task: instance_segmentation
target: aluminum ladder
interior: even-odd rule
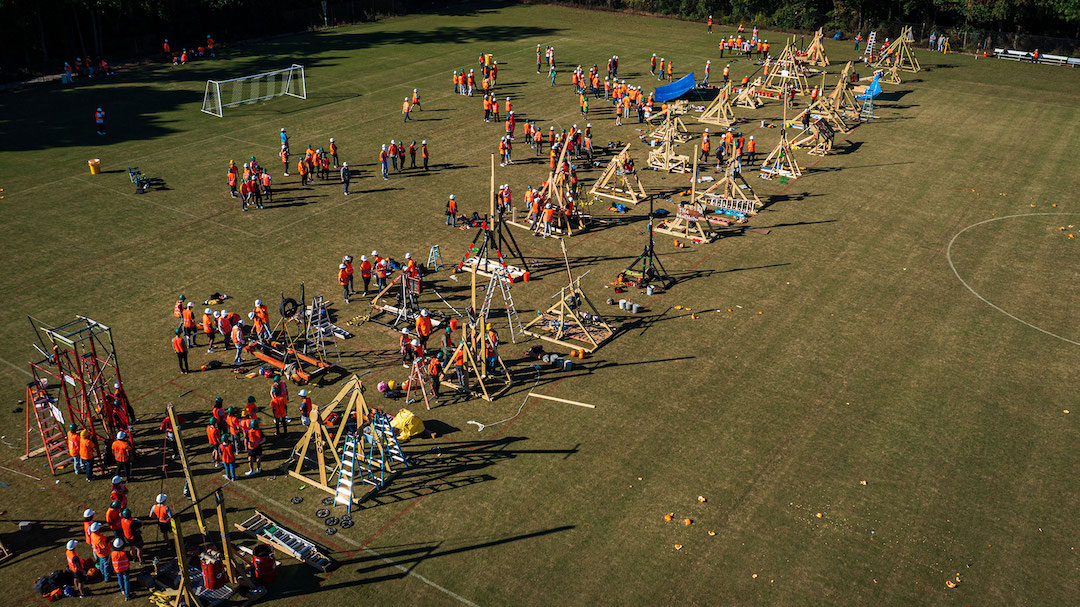
[[[346,437],[342,458],[342,461],[338,476],[338,480],[335,493],[335,505],[344,505],[350,514],[353,502],[354,472],[356,460],[356,438],[355,434],[351,434]]]

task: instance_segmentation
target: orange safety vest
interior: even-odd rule
[[[108,541],[104,535],[100,533],[91,533],[91,546],[96,557],[103,558],[109,558],[110,547]]]
[[[343,285],[347,284],[348,279],[348,275],[347,270],[343,268],[344,269],[339,269],[338,276],[339,285]]]
[[[115,531],[121,527],[120,509],[116,509],[110,508],[106,510],[105,519],[108,526]]]
[[[155,504],[152,508],[150,515],[161,523],[167,523],[171,520],[171,515],[166,505],[162,504]]]
[[[235,186],[237,182],[237,177],[235,172],[229,171],[227,174],[227,181],[230,186]]]
[[[114,550],[110,556],[114,573],[120,573],[128,571],[129,567],[129,560],[127,554],[124,550]]]
[[[371,263],[367,261],[363,261],[360,265],[361,276],[366,278],[370,278],[371,274]]]
[[[458,349],[454,356],[453,363],[454,361],[455,366],[462,367],[464,366],[464,349]]]
[[[263,187],[270,187],[271,183],[271,175],[267,172],[261,173],[261,183]]]
[[[264,441],[263,435],[260,429],[256,428],[247,430],[247,439],[249,447],[253,449],[261,446]]]
[[[182,337],[178,335],[172,338],[172,344],[175,352],[179,354],[180,353],[184,353],[186,350],[186,346]]]
[[[299,174],[303,175],[307,175],[307,168],[305,159],[301,159],[297,164]]]
[[[212,423],[207,425],[206,430],[209,445],[216,446],[220,444],[221,433],[216,424]]]
[[[66,556],[69,570],[74,573],[77,572],[82,572],[85,570],[85,566],[81,557],[74,551],[70,550],[66,550]]]
[[[430,317],[418,316],[415,324],[418,334],[422,337],[427,337],[431,335],[432,331],[432,322]]]
[[[115,440],[112,444],[112,450],[115,460],[121,463],[130,461],[131,457],[131,445],[127,442],[123,440]]]
[[[202,317],[202,323],[204,332],[208,334],[213,334],[215,330],[214,327],[213,316],[204,313]]]
[[[755,153],[756,143],[756,141],[752,139],[748,141],[747,148],[748,153],[752,153],[751,154]]]
[[[239,325],[232,327],[231,338],[234,345],[239,345],[243,344],[243,337],[241,327]]]
[[[70,456],[77,456],[79,452],[81,438],[79,434],[80,433],[69,431],[67,437],[68,452]]]
[[[182,312],[183,327],[188,328],[194,328],[195,324],[194,313],[191,309],[184,309]]]
[[[223,463],[235,463],[235,452],[232,443],[226,443],[221,445],[221,458]]]
[[[440,364],[438,358],[432,357],[429,364],[428,369],[429,374],[434,378],[436,378],[440,371]]]
[[[183,301],[178,299],[174,305],[174,316],[177,318],[181,318],[181,312],[183,308]]]
[[[409,104],[408,100],[404,100],[403,103],[402,109],[402,113],[405,114],[409,113]]]
[[[134,523],[134,519],[126,518],[121,520],[121,528],[124,538],[129,541],[136,540],[134,530],[132,526]]]
[[[87,460],[91,459],[96,456],[96,446],[91,438],[81,438],[80,443],[79,454],[82,459]]]
[[[552,222],[554,215],[554,208],[548,208],[544,210],[544,214],[543,219],[546,224]]]

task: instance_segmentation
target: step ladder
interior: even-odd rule
[[[477,318],[487,318],[490,311],[491,303],[494,297],[497,283],[499,291],[502,297],[505,311],[510,329],[511,342],[516,343],[516,336],[522,333],[523,329],[512,295],[512,283],[508,270],[502,267],[496,267],[492,273],[491,278],[485,290],[485,298]]]
[[[868,59],[873,56],[874,48],[876,44],[876,31],[872,31],[869,35],[866,46],[862,54]]]
[[[417,358],[412,364],[408,381],[408,387],[406,391],[406,406],[417,401],[410,396],[414,390],[419,390],[427,409],[430,410],[430,398],[428,392],[427,378],[425,376],[425,372],[422,367],[422,359]]]
[[[437,244],[431,247],[426,265],[427,268],[436,271],[441,270],[442,260],[439,245]]]
[[[861,121],[865,121],[876,117],[874,114],[874,104],[872,98],[868,98],[864,100],[861,111],[859,117]]]
[[[345,505],[349,514],[351,512],[353,501],[354,473],[356,461],[356,445],[357,441],[355,433],[346,436],[335,494],[335,505]]]
[[[724,214],[742,216],[748,216],[756,214],[756,205],[753,200],[736,198],[728,198],[717,196],[713,194],[703,194],[702,198],[705,202],[707,207],[717,210]]]
[[[29,424],[27,424],[26,443],[27,450],[24,459],[42,453],[46,455],[50,470],[53,475],[73,462],[73,458],[67,453],[66,432],[63,426],[63,415],[59,409],[54,406],[46,390],[36,383],[27,384],[26,405],[33,410],[38,430],[37,434],[33,433]]]
[[[333,563],[331,559],[324,555],[315,544],[303,537],[283,527],[265,514],[255,510],[254,515],[243,522],[234,524],[237,529],[272,547],[325,573]]]
[[[396,438],[394,429],[391,425],[389,416],[384,412],[377,410],[373,412],[372,426],[377,434],[377,439],[381,441],[385,451],[391,460],[399,463],[408,469],[409,465],[409,461],[407,457],[403,452]]]

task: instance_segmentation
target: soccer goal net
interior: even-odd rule
[[[223,117],[223,109],[246,103],[253,103],[271,98],[285,95],[306,99],[306,85],[303,66],[295,64],[288,68],[225,80],[207,80],[202,111],[217,117]]]

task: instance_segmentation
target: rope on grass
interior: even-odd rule
[[[520,415],[522,411],[533,391],[538,385],[540,378],[540,365],[533,365],[533,367],[536,372],[536,380],[533,386],[525,396],[521,405],[515,415],[499,421],[486,424],[481,423],[470,419],[467,423],[477,425],[478,432],[482,432],[485,428],[505,423],[514,419]]]

